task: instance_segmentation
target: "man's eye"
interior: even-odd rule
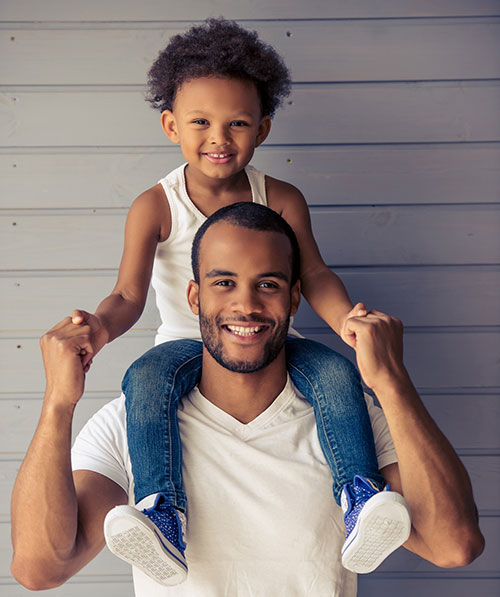
[[[258,285],[262,288],[271,289],[275,289],[279,288],[278,284],[274,283],[276,282],[264,281],[266,282],[262,282]]]
[[[224,287],[231,286],[233,285],[233,281],[229,280],[220,280],[215,283],[216,286],[220,286]]]

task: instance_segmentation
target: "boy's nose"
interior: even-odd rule
[[[211,136],[210,140],[212,144],[219,145],[226,145],[230,143],[230,138],[229,131],[224,127],[214,127],[211,131]]]

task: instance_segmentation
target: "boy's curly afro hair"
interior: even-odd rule
[[[255,31],[246,30],[233,21],[220,18],[206,20],[204,24],[190,28],[186,33],[175,35],[160,54],[148,73],[148,90],[147,99],[154,108],[163,111],[172,109],[176,93],[183,82],[199,77],[214,76],[234,78],[254,82],[260,98],[262,114],[272,117],[285,98],[289,95],[291,86],[290,74],[280,55],[269,45],[261,41]]]

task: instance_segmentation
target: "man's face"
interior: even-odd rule
[[[193,312],[199,314],[202,339],[206,350],[217,363],[225,368],[238,373],[250,373],[266,367],[281,353],[287,335],[289,319],[297,310],[300,297],[299,285],[290,286],[291,266],[291,249],[289,240],[285,235],[273,232],[256,231],[222,222],[218,222],[210,227],[202,239],[200,250],[200,285],[192,282],[188,290],[188,296]]]

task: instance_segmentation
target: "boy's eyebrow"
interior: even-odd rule
[[[196,109],[186,112],[186,116],[189,116],[193,114],[204,115],[211,115],[204,110],[200,108],[201,109]],[[244,117],[251,118],[252,114],[246,111],[236,112],[236,116],[232,117],[233,119],[239,117]]]
[[[277,278],[287,282],[289,281],[289,277],[283,272],[278,270],[279,271],[275,271],[265,272],[258,274],[257,278]],[[237,273],[225,270],[213,269],[206,273],[205,278],[212,278],[220,276],[238,277]]]

